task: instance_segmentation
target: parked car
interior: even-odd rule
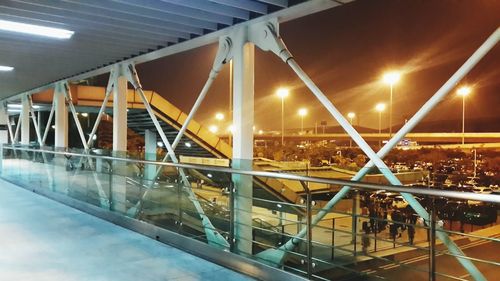
[[[465,223],[468,223],[476,225],[485,225],[495,223],[497,219],[497,210],[495,206],[487,205],[477,205],[475,206],[469,206],[464,212],[463,218]]]
[[[442,208],[438,210],[440,218],[448,220],[460,220],[463,216],[464,213],[467,208],[467,203],[464,201],[458,201],[450,200]]]
[[[485,187],[477,186],[472,189],[472,190],[474,193],[487,194],[491,194],[493,192],[491,188],[489,187]]]

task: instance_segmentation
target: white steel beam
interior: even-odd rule
[[[28,95],[24,95],[21,100],[21,110],[19,120],[20,118],[21,124],[21,144],[26,145],[28,145],[30,141],[30,131],[29,112],[30,112],[28,99]]]
[[[0,125],[5,126],[5,128],[0,130],[0,145],[6,143],[8,143],[10,136],[12,135],[11,132],[10,122],[8,112],[5,104],[4,103],[0,103]]]
[[[58,83],[55,85],[53,99],[55,111],[55,124],[54,147],[63,149],[68,147],[68,110],[66,105],[66,101],[63,87],[62,83]]]
[[[180,141],[197,111],[201,105],[207,94],[211,86],[215,80],[219,73],[223,65],[230,61],[233,57],[232,50],[233,52],[232,40],[230,36],[225,36],[220,38],[218,50],[214,61],[212,69],[206,82],[194,104],[187,117],[176,136],[172,144],[172,148],[175,152],[175,150]],[[157,168],[155,179],[160,174],[164,167],[165,166],[161,166]],[[165,162],[167,161],[170,155],[167,153],[162,161]]]
[[[254,45],[248,41],[246,28],[243,28],[234,34],[233,67],[233,140],[232,167],[236,169],[248,170],[252,170],[253,166],[253,136],[254,114]],[[252,254],[253,237],[252,233],[253,225],[252,217],[253,195],[253,181],[252,176],[244,175],[232,175],[235,189],[234,194],[234,235],[236,239],[235,244],[235,251],[239,253]]]
[[[157,137],[156,133],[150,130],[145,130],[145,138],[144,136],[145,144],[145,160],[154,161],[156,161],[157,153]],[[144,179],[155,182],[156,177],[156,166],[151,164],[145,164],[144,169]]]
[[[391,184],[398,185],[402,183],[394,175],[378,155],[374,152],[357,132],[300,67],[289,52],[279,36],[277,30],[275,23],[267,23],[254,27],[253,38],[258,46],[265,50],[269,50],[273,52],[278,56],[294,70],[297,75],[325,107],[337,121],[359,146],[388,180]],[[438,236],[452,253],[456,254],[459,261],[475,280],[485,280],[481,273],[469,259],[461,258],[464,254],[456,244],[443,232],[437,232]],[[278,250],[267,250],[259,254],[260,258],[273,260],[279,264],[282,263],[287,251],[296,247],[292,238]],[[405,193],[401,193],[404,198],[417,213],[417,214],[425,219],[429,219],[429,214],[411,194]],[[478,51],[483,54],[474,57],[475,63],[491,49],[498,41],[500,36],[497,30]],[[313,220],[313,225],[317,224],[325,214],[321,211]],[[302,237],[306,234],[304,228],[297,236]],[[467,61],[466,64],[471,64]],[[403,132],[403,135],[407,133]]]
[[[8,128],[9,137],[11,144],[14,144],[15,142],[11,121],[10,117],[8,113],[8,108],[6,103],[1,103],[3,113],[7,120],[6,119],[7,130]]]
[[[51,129],[52,120],[54,115],[55,109],[55,99],[53,95],[53,100],[47,122],[44,130],[44,134],[43,134],[41,146],[43,146],[45,145],[49,130]],[[55,92],[54,90],[54,94],[55,96]],[[56,145],[55,147],[57,147]]]
[[[93,147],[94,138],[103,115],[104,115],[107,104],[110,96],[114,88],[116,77],[116,71],[112,70],[110,73],[104,99],[99,111],[96,117],[96,119],[92,129],[89,135],[89,138],[87,142],[88,148]]]
[[[80,121],[79,121],[77,112],[72,101],[72,96],[69,85],[67,82],[61,84],[61,87],[64,94],[66,101],[74,119],[75,124],[82,144],[84,148],[84,152],[85,154],[89,153],[89,148],[85,137],[82,128]],[[96,184],[99,196],[99,199],[101,207],[108,209],[110,208],[110,202],[106,193],[105,193],[99,178],[95,170],[92,158],[88,157],[87,161],[92,172],[94,180]],[[78,171],[78,166],[75,174],[74,179]]]
[[[16,127],[13,139],[13,143],[18,143],[20,129],[21,127],[22,120],[19,115],[19,117],[17,121]]]
[[[113,151],[123,153],[127,151],[127,90],[128,92],[127,86],[128,82],[123,69],[122,70],[122,65],[118,65],[117,69],[115,71],[116,74],[114,78],[113,85],[114,83],[113,92]]]
[[[199,201],[194,193],[183,169],[178,169],[183,185],[183,189],[188,194],[188,198],[193,204],[201,219],[204,230],[209,244],[224,249],[229,249],[229,244],[213,225],[210,220],[206,215]],[[178,160],[171,145],[159,123],[154,112],[145,95],[135,68],[131,63],[128,67],[128,77],[129,81],[139,95],[156,129],[162,140],[173,163],[178,163]],[[143,194],[142,198],[135,207],[131,208],[132,214],[136,214],[142,207],[142,202],[146,197],[151,189],[149,189]]]

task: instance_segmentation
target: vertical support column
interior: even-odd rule
[[[8,143],[9,139],[8,127],[9,117],[6,109],[4,103],[0,103],[0,144],[3,144]]]
[[[251,43],[247,43],[247,33],[246,29],[240,29],[234,36],[234,43],[233,104],[233,124],[234,128],[233,139],[233,168],[238,169],[251,170],[253,158],[253,136],[254,114],[254,45]],[[241,175],[233,175],[233,180],[235,188],[234,199],[234,230],[236,243],[234,248],[237,253],[252,254],[252,210],[253,182],[251,176]]]
[[[124,73],[122,65],[118,65],[117,74],[114,83],[115,87],[113,87],[113,150],[115,153],[120,152],[126,152],[127,150],[127,85],[128,81]]]
[[[55,102],[54,101],[55,115],[55,131],[54,144],[56,148],[63,148],[63,149],[68,147],[68,110],[66,104],[63,87],[63,85],[59,83],[55,86],[53,98]]]
[[[157,137],[156,133],[150,130],[145,130],[145,159],[148,160],[152,161],[156,161]],[[144,168],[144,179],[147,180],[154,180],[154,178],[156,173],[156,169],[155,165],[147,164],[146,164]]]
[[[127,147],[127,91],[128,81],[125,75],[126,67],[120,64],[115,71],[116,75],[114,79],[113,96],[113,154],[118,157],[126,157]],[[127,186],[126,180],[127,174],[127,167],[125,162],[119,161],[113,161],[113,168],[111,192],[111,209],[117,211],[126,213]]]
[[[30,122],[29,118],[30,106],[27,95],[22,97],[21,106],[20,118],[21,122],[21,144],[24,145],[28,145],[30,141]]]
[[[42,111],[38,111],[37,114],[37,119],[38,131],[40,132],[41,136],[42,140],[43,139],[43,135],[44,131],[42,129]]]

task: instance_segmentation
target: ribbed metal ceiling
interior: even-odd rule
[[[0,72],[0,99],[49,83],[56,80],[126,59],[213,32],[235,24],[273,12],[304,1],[284,0],[1,0],[0,5],[0,20],[5,20],[73,30],[75,34],[68,40],[53,39],[4,31],[0,31],[0,65],[8,65],[16,68],[11,72]]]

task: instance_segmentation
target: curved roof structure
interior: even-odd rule
[[[294,0],[137,0],[6,0],[0,2],[0,52],[5,55],[0,56],[0,65],[13,66],[15,71],[7,72],[0,72],[0,99],[31,90],[61,79],[80,79],[107,72],[106,66],[126,60],[132,60],[136,63],[140,63],[170,54],[212,43],[226,30],[232,26],[276,16],[283,21],[326,9],[348,1],[317,0],[313,1]],[[69,30],[75,32],[70,39],[56,39],[9,31],[2,28],[2,21],[6,21]]]

